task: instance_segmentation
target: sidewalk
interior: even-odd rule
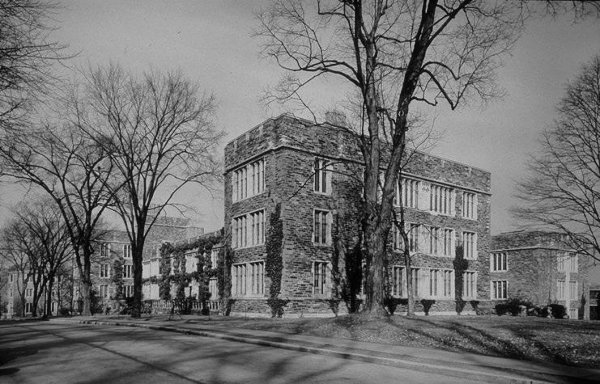
[[[50,322],[101,325],[130,326],[211,337],[227,340],[312,353],[322,355],[387,365],[424,372],[430,372],[488,383],[600,383],[600,370],[596,369],[579,368],[553,364],[502,358],[475,354],[451,352],[438,350],[361,342],[345,339],[338,339],[237,328],[231,328],[232,323],[207,320],[196,316],[183,316],[174,320],[168,320],[167,316],[139,319],[93,316],[91,317],[56,318]]]

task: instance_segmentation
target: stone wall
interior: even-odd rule
[[[267,219],[277,203],[281,203],[284,228],[282,288],[280,298],[289,301],[285,311],[296,313],[331,313],[331,298],[337,298],[340,277],[344,276],[344,263],[338,259],[356,243],[360,223],[356,219],[356,202],[362,192],[355,182],[362,174],[361,157],[354,137],[342,129],[326,126],[318,126],[285,115],[261,124],[227,144],[225,151],[225,232],[231,234],[233,217],[264,208]],[[490,176],[489,172],[440,158],[415,152],[405,174],[423,180],[423,188],[427,188],[431,182],[452,188],[455,193],[454,215],[435,214],[423,209],[406,209],[407,222],[455,229],[457,256],[461,258],[461,239],[463,229],[477,233],[477,260],[465,260],[460,267],[478,273],[477,296],[484,299],[489,298],[489,269],[488,258],[490,246]],[[265,159],[265,192],[238,202],[232,202],[232,175],[235,170],[260,158]],[[333,217],[344,217],[343,228],[334,228],[332,243],[320,246],[313,242],[314,209],[330,211]],[[331,194],[313,192],[313,166],[315,157],[325,158],[332,164],[333,190]],[[330,278],[332,292],[324,297],[313,294],[313,266],[315,261],[328,261],[335,271]],[[456,269],[457,258],[418,254],[412,257],[414,267]],[[234,250],[234,263],[264,260],[266,251],[263,245]],[[477,194],[477,220],[462,218],[462,190]],[[268,310],[260,300],[235,298],[232,312],[260,312]],[[431,307],[434,312],[456,312],[458,307],[468,313],[472,308],[464,309],[464,304],[448,299],[435,301]],[[403,264],[400,253],[393,253],[391,264]],[[265,282],[265,296],[269,294],[269,278]],[[457,285],[462,285],[462,276],[456,273]],[[346,306],[342,302],[337,310]],[[335,252],[334,241],[339,251]]]

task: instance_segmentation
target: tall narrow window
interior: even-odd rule
[[[123,268],[123,278],[133,278],[133,266],[131,265],[124,265]]]
[[[110,265],[108,264],[101,264],[100,267],[99,276],[102,278],[106,278],[110,277]]]
[[[396,188],[395,200],[396,206],[401,202],[403,207],[415,208],[419,208],[419,194],[420,182],[415,180],[404,178],[398,180]]]
[[[404,244],[403,238],[400,230],[395,224],[393,227],[393,246],[394,250],[403,250],[404,248],[403,244]]]
[[[566,296],[565,291],[566,293],[565,281],[563,280],[558,280],[557,283],[557,300],[565,300],[566,298]]]
[[[444,256],[454,256],[455,252],[454,251],[454,239],[455,237],[454,230],[450,229],[444,229],[443,232],[443,249],[442,251]]]
[[[463,192],[462,207],[462,217],[470,219],[477,219],[477,197],[475,193],[467,192]]]
[[[569,284],[569,296],[570,300],[577,300],[578,298],[578,285],[577,281],[570,281]]]
[[[440,228],[434,227],[430,227],[428,232],[429,254],[436,255],[439,253],[440,232]]]
[[[507,254],[505,253],[492,253],[490,256],[490,271],[494,272],[503,271],[507,271]]]
[[[463,234],[463,255],[465,259],[477,259],[477,249],[476,234],[472,232],[468,232],[464,231]]]
[[[508,297],[507,286],[507,281],[505,280],[498,280],[496,281],[492,281],[491,283],[492,287],[491,292],[492,299],[507,299]]]
[[[328,270],[328,262],[314,262],[313,267],[313,293],[316,295],[326,295],[328,292],[327,276]]]
[[[314,243],[321,245],[326,245],[330,243],[330,229],[329,224],[330,214],[328,211],[318,210],[314,210],[314,227],[313,229]]]
[[[440,270],[436,269],[430,269],[429,280],[429,296],[432,297],[437,297],[438,295],[438,284],[440,277]]]
[[[264,261],[260,261],[258,262],[254,262],[248,263],[247,270],[249,274],[248,279],[250,282],[250,294],[256,296],[264,295]]]
[[[454,295],[454,288],[453,290],[454,282],[454,271],[450,270],[443,270],[442,273],[442,279],[443,283],[442,288],[440,295],[443,297],[448,298],[452,298]]]
[[[131,244],[124,244],[123,247],[123,257],[126,259],[131,259],[132,257],[132,253]]]
[[[108,257],[110,254],[110,244],[108,243],[101,243],[100,246],[100,256],[103,257]]]
[[[463,272],[463,295],[462,293],[463,298],[476,298],[477,294],[477,285],[476,276],[477,278],[476,272],[468,271]]]
[[[409,224],[409,231],[407,235],[408,235],[409,243],[409,250],[412,252],[418,252],[419,250],[420,233],[421,227],[419,224]]]
[[[251,226],[251,238],[250,245],[260,245],[264,244],[265,240],[265,219],[264,210],[254,212],[250,214]]]
[[[451,188],[438,185],[432,184],[430,194],[430,211],[440,213],[446,215],[451,215],[453,212],[454,192]]]
[[[418,268],[412,268],[411,271],[411,276],[412,292],[415,297],[419,297],[421,296],[420,277],[421,270]]]
[[[393,266],[392,271],[392,295],[395,297],[405,297],[405,278],[404,268],[399,266]]]
[[[314,191],[317,192],[328,194],[330,193],[331,185],[330,165],[328,161],[324,159],[316,158],[314,162]]]

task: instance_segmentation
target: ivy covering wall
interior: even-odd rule
[[[269,297],[267,302],[271,310],[272,317],[282,317],[287,302],[278,297],[281,292],[281,284],[283,268],[283,258],[282,254],[283,240],[283,222],[281,219],[281,203],[276,204],[274,212],[270,216],[270,223],[266,241],[266,248],[267,254],[265,264],[265,271],[271,282],[269,292]]]

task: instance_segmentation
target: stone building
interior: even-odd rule
[[[97,244],[97,251],[92,262],[91,272],[93,287],[98,296],[100,306],[105,307],[111,305],[115,296],[116,288],[114,280],[115,266],[115,261],[120,260],[122,264],[123,297],[133,297],[133,265],[131,245],[127,233],[122,230],[112,230],[107,232]],[[148,274],[144,269],[148,268],[160,258],[159,249],[163,242],[175,242],[198,236],[203,233],[203,229],[193,226],[188,219],[164,216],[158,218],[149,232],[144,247],[143,275]],[[158,290],[147,284],[143,288],[143,299],[158,299]],[[80,297],[80,287],[76,283],[74,297]]]
[[[493,236],[489,262],[490,286],[490,299],[494,301],[500,301],[512,298],[519,298],[529,301],[535,305],[542,306],[554,303],[564,305],[570,318],[574,319],[589,318],[589,292],[590,288],[588,274],[590,259],[583,255],[578,254],[568,246],[565,236],[559,233],[543,231],[517,231],[504,233]]]
[[[283,225],[281,282],[279,298],[285,301],[285,314],[305,315],[332,314],[332,310],[344,312],[346,305],[337,301],[344,297],[345,287],[350,279],[347,267],[359,228],[356,212],[360,197],[361,157],[355,137],[343,129],[329,125],[319,125],[287,115],[283,115],[260,124],[227,144],[225,150],[225,228],[233,252],[232,279],[232,313],[271,314],[266,298],[270,295],[272,279],[265,264],[267,251],[266,246],[271,217],[279,206]],[[406,273],[401,257],[402,244],[395,232],[389,246],[389,294],[401,304],[396,312],[401,312],[405,303],[407,278],[412,279],[418,311],[436,313],[474,313],[479,301],[489,299],[490,185],[490,172],[419,152],[411,153],[395,201],[404,203],[409,233],[409,246],[412,253],[412,271]]]

